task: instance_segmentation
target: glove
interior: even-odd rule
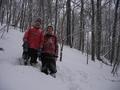
[[[55,58],[58,58],[58,55],[54,55]]]

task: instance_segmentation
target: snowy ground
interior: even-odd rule
[[[90,59],[88,66],[86,63],[86,56],[77,50],[73,49],[70,49],[70,48],[66,46],[64,47],[63,60],[62,62],[57,61],[57,69],[58,71],[55,79],[51,77],[52,76],[46,75],[40,72],[40,68],[36,68],[31,66],[24,66],[19,64],[19,60],[17,60],[21,57],[22,51],[22,46],[21,48],[22,42],[23,33],[21,33],[17,30],[15,30],[11,27],[9,31],[9,33],[5,33],[5,36],[1,39],[0,40],[0,47],[4,48],[4,51],[0,51],[0,90],[120,90],[120,72],[119,72],[117,77],[113,77],[111,73],[111,67],[109,66],[107,66],[97,61],[96,62],[92,62]]]

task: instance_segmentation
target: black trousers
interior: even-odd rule
[[[32,48],[29,48],[28,53],[29,53],[30,63],[30,64],[34,64],[37,63],[37,50]]]
[[[27,65],[29,59],[29,55],[28,51],[26,52],[27,51],[23,51],[22,57],[24,60],[24,65]]]
[[[46,74],[50,74],[48,73],[53,74],[57,72],[56,66],[56,62],[55,57],[54,57],[50,55],[44,54],[42,54],[42,60],[41,58],[42,66],[41,71]]]

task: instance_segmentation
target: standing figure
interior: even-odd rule
[[[36,19],[38,20],[34,21],[33,25],[31,25],[33,26],[29,28],[25,33],[23,38],[23,42],[26,43],[22,45],[24,45],[23,48],[26,46],[28,47],[27,52],[27,54],[30,59],[30,64],[32,65],[37,63],[37,58],[39,53],[40,55],[41,49],[42,47],[43,49],[43,45],[44,37],[42,29],[40,27],[41,22],[40,19]],[[25,63],[26,65],[28,61],[25,61]],[[24,55],[24,52],[23,53]]]
[[[57,72],[56,65],[56,60],[58,56],[58,47],[57,38],[53,31],[53,27],[52,26],[48,26],[47,29],[47,30],[44,36],[44,41],[42,51],[42,66],[41,70],[43,73],[53,75],[51,76],[55,77],[55,73]]]

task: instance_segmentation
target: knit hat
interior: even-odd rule
[[[51,25],[50,24],[47,28],[47,32],[49,28],[51,28],[53,32],[53,26]]]
[[[37,18],[35,21],[35,22],[39,22],[41,25],[42,20],[41,22],[41,18]]]

